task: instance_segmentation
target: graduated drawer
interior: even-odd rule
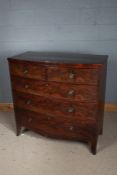
[[[47,116],[39,113],[33,112],[26,110],[24,110],[16,108],[17,117],[19,117],[22,122],[22,126],[23,126],[30,129],[35,129],[40,133],[44,135],[56,137],[65,138],[71,138],[69,139],[77,138],[90,137],[90,138],[94,135],[94,131],[96,128],[96,123],[93,121],[88,122],[86,121],[79,121],[73,120],[72,122],[68,120],[56,119],[51,117],[51,121],[48,115]]]
[[[71,119],[78,118],[82,120],[93,119],[95,120],[97,115],[97,104],[95,103],[84,103],[72,101],[63,100],[59,100],[50,98],[46,98],[41,96],[31,95],[33,94],[20,93],[16,91],[14,91],[14,98],[15,106],[19,107],[23,109],[27,109],[32,111],[41,113],[46,114],[48,114],[57,117],[63,117],[68,118],[70,117]]]
[[[18,91],[23,92],[31,93],[36,95],[49,96],[59,98],[65,98],[70,100],[85,101],[96,102],[98,99],[98,86],[86,85],[75,85],[67,83],[51,82],[42,81],[32,80],[24,78],[12,77],[12,79],[13,89]]]
[[[23,77],[32,78],[39,80],[45,80],[45,73],[46,71],[44,66],[42,65],[41,65],[34,63],[30,62],[32,63],[26,62],[10,62],[10,71],[11,75]]]
[[[54,67],[49,67],[48,70],[48,80],[50,81],[63,82],[67,82],[79,84],[91,84],[93,85],[98,84],[99,76],[99,70],[97,69],[81,69],[70,67],[72,68],[62,67],[52,66]]]

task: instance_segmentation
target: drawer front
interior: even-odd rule
[[[15,106],[25,109],[27,109],[35,112],[39,112],[44,114],[48,114],[57,117],[63,117],[72,119],[77,118],[79,118],[79,120],[88,120],[86,119],[96,120],[97,112],[97,104],[95,103],[89,103],[71,102],[73,101],[69,102],[64,100],[57,100],[49,98],[45,98],[41,96],[37,96],[29,94],[20,93],[14,92],[14,98]]]
[[[49,116],[43,115],[38,113],[27,111],[29,110],[22,110],[17,108],[16,111],[17,114],[22,121],[22,126],[26,127],[33,130],[33,129],[37,129],[37,131],[38,131],[44,135],[57,137],[64,138],[77,138],[82,137],[80,138],[87,137],[91,137],[96,134],[95,133],[94,131],[96,130],[96,123],[92,122],[79,122],[75,121],[75,120],[71,122],[70,120],[70,123],[68,119],[68,121],[57,119],[56,120],[51,118],[50,120]]]
[[[63,82],[67,82],[79,84],[91,84],[93,85],[98,84],[99,74],[99,70],[97,69],[82,69],[66,68],[50,67],[48,69],[48,80],[52,81]]]
[[[45,68],[46,67],[38,65],[33,63],[34,64],[25,62],[18,63],[10,62],[10,71],[11,75],[13,75],[23,77],[32,78],[40,80],[45,80],[45,71],[46,73]]]
[[[50,82],[42,81],[32,80],[24,78],[12,77],[13,89],[21,92],[25,92],[35,94],[37,95],[48,96],[59,98],[65,98],[70,100],[74,99],[73,100],[81,101],[96,102],[98,98],[98,88],[97,86],[85,85],[75,85],[62,83]],[[20,85],[19,83],[20,81]]]

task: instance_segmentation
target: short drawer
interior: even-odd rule
[[[84,69],[68,68],[62,68],[54,66],[53,67],[49,67],[48,70],[48,80],[52,81],[61,82],[67,82],[79,84],[91,84],[93,85],[98,84],[99,76],[99,70],[97,69]]]
[[[53,98],[45,98],[45,97],[28,94],[22,93],[17,93],[15,90],[14,93],[14,98],[15,106],[19,107],[23,109],[27,109],[32,111],[41,113],[51,115],[57,117],[63,117],[72,119],[77,118],[80,120],[88,120],[86,119],[96,120],[97,112],[98,111],[97,104],[95,103],[84,103],[72,101],[52,99]]]
[[[25,78],[12,77],[12,79],[13,89],[22,92],[24,92],[37,95],[48,96],[57,98],[61,99],[60,98],[79,101],[84,102],[86,101],[91,102],[95,102],[97,101],[99,97],[98,92],[98,86],[86,85],[76,85],[64,83],[54,82],[50,82],[42,81],[32,80]]]
[[[83,136],[86,137],[90,137],[90,138],[95,135],[96,125],[96,123],[94,122],[86,122],[76,121],[74,120],[69,122],[69,120],[55,119],[49,119],[48,120],[49,116],[47,118],[41,114],[33,112],[26,110],[18,109],[17,107],[16,112],[17,114],[22,121],[22,126],[23,126],[30,129],[36,129],[38,132],[43,134],[44,135],[57,137],[64,138],[79,138],[79,137],[83,138]]]
[[[14,62],[10,62],[10,71],[11,75],[23,77],[25,77],[41,80],[45,80],[45,71],[46,71],[44,66],[40,66],[42,65],[26,62],[17,62],[19,63]]]

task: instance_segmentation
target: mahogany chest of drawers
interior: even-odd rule
[[[45,136],[54,138],[76,140],[84,141],[90,144],[92,153],[96,155],[96,147],[99,134],[102,134],[103,122],[104,110],[105,90],[106,78],[107,56],[97,55],[73,54],[61,54],[63,55],[56,54],[33,52],[28,52],[9,58],[8,57],[12,89],[13,98],[17,131],[17,135],[19,135],[22,128],[26,128],[39,133]]]

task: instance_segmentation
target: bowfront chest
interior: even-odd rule
[[[14,106],[17,132],[18,136],[23,128],[29,129],[45,136],[54,138],[61,139],[77,140],[84,141],[90,144],[92,153],[96,155],[96,147],[99,134],[102,134],[103,126],[104,107],[106,78],[107,56],[76,54],[56,54],[33,52],[28,52],[9,58],[8,58],[10,74],[12,90]]]

